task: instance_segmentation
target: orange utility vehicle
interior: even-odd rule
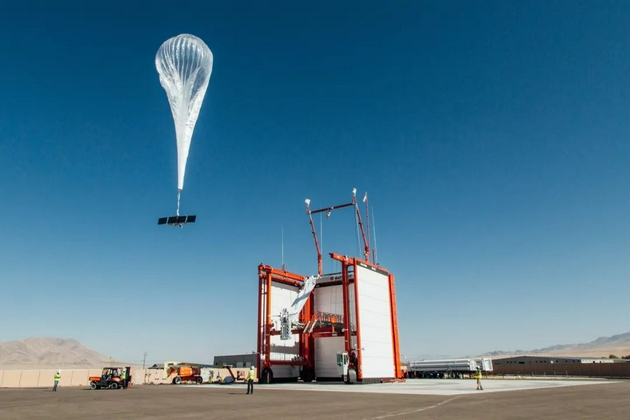
[[[89,377],[90,387],[94,390],[102,388],[113,389],[123,389],[131,380],[130,367],[104,367],[101,376],[95,376]],[[122,376],[123,372],[127,373],[123,382]]]

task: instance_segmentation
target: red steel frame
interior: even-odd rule
[[[329,257],[340,262],[342,266],[342,278],[344,337],[345,351],[349,352],[356,350],[358,365],[357,380],[363,380],[360,322],[359,299],[359,283],[356,266],[359,262],[388,273],[392,330],[392,337],[395,371],[393,377],[399,379],[403,377],[400,364],[399,344],[394,275],[370,262],[370,247],[364,231],[360,213],[356,200],[356,190],[353,190],[352,202],[338,206],[329,207],[313,211],[310,210],[310,200],[306,199],[306,209],[308,214],[318,256],[318,274],[322,276],[322,256],[311,214],[327,211],[328,215],[332,210],[354,206],[363,239],[365,260],[331,253]],[[271,360],[271,337],[281,332],[272,330],[271,298],[272,282],[294,286],[298,289],[304,285],[305,276],[274,268],[260,263],[258,268],[259,282],[258,311],[257,365],[259,379],[264,369],[271,369],[273,365],[282,365],[303,366],[305,371],[311,371],[314,375],[314,338],[338,336],[332,327],[317,328],[308,333],[301,330],[293,330],[291,334],[299,334],[299,360]],[[300,314],[300,320],[304,323],[314,320],[316,288],[309,297]],[[356,331],[351,331],[351,321],[349,305],[349,284],[354,285]],[[350,267],[354,273],[353,279],[349,279],[348,274]],[[352,345],[352,336],[356,336],[356,349]],[[367,192],[364,199],[367,207]]]
[[[271,336],[279,334],[277,331],[272,331],[273,323],[271,317],[271,297],[272,283],[275,282],[297,287],[299,289],[304,284],[304,277],[297,274],[274,268],[263,264],[259,264],[259,274],[258,338],[257,347],[257,363],[259,378],[262,371],[266,368],[271,368],[272,365],[308,365],[313,360],[314,350],[313,346],[310,346],[310,340],[300,334],[300,361],[273,361],[270,359],[271,347]],[[312,309],[312,303],[310,298],[306,303],[300,315],[301,319],[310,320]]]

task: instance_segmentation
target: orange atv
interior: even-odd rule
[[[104,367],[102,373],[100,377],[96,376],[89,377],[90,385],[91,389],[95,390],[100,388],[113,389],[123,389],[126,385],[121,377],[124,370],[129,368],[117,367]],[[130,379],[127,369],[127,377],[126,379],[127,383]]]

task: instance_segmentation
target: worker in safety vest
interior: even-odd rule
[[[57,392],[56,391],[58,386],[59,380],[60,382],[61,376],[60,371],[58,370],[55,375],[54,378],[54,382],[53,391]]]
[[[248,373],[247,382],[247,394],[253,394],[254,388],[255,371],[253,366],[251,366]]]
[[[482,383],[481,385],[482,374],[481,370],[478,366],[477,368],[476,376],[477,380],[477,390],[483,390]]]
[[[123,389],[126,389],[127,387],[126,369],[126,368],[122,367],[124,368],[121,368],[122,372],[121,373],[121,385]]]

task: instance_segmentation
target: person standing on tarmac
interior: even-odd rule
[[[255,375],[254,368],[255,367],[251,366],[248,373],[247,382],[247,394],[253,394],[254,388],[254,379]]]
[[[123,389],[126,389],[127,387],[126,369],[125,367],[121,368],[122,372],[121,373],[121,384]]]
[[[481,383],[482,373],[480,368],[478,366],[477,368],[476,376],[477,380],[477,390],[483,390],[483,388]]]
[[[61,378],[61,375],[59,370],[55,373],[54,380],[53,391],[56,392],[57,390],[58,385]]]

